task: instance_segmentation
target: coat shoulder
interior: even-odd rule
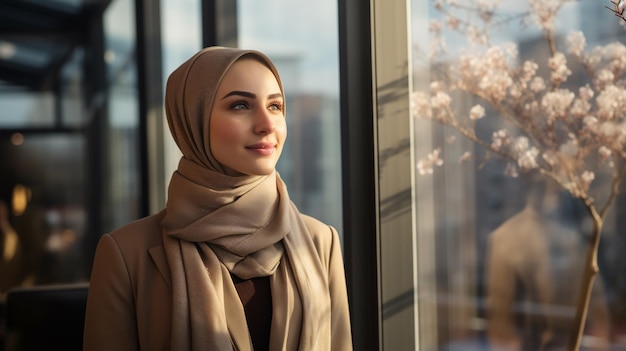
[[[332,241],[334,236],[337,232],[335,228],[330,225],[323,222],[313,217],[304,214],[300,214],[300,215],[310,234],[314,240],[323,240]]]
[[[162,230],[161,223],[163,218],[164,212],[159,212],[159,213],[142,218],[129,223],[121,228],[115,230],[109,234],[115,241],[120,249],[124,252],[128,253],[133,252],[144,252],[153,247],[162,245]]]
[[[329,231],[330,226],[327,224],[315,218],[308,215],[302,214],[300,214],[301,217],[308,229],[313,232],[325,232]]]
[[[310,236],[320,255],[323,256],[329,255],[333,248],[333,246],[338,244],[339,239],[337,230],[334,227],[308,215],[300,214],[301,217],[308,230]]]

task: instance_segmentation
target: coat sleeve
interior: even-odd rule
[[[84,340],[84,350],[94,351],[103,350],[123,351],[128,350],[139,350],[137,332],[133,289],[128,269],[125,263],[124,258],[114,238],[106,233],[100,240],[96,251],[89,288],[85,319]]]
[[[500,232],[495,232],[490,235],[488,240],[486,264],[487,286],[487,290],[488,336],[490,347],[497,350],[521,350],[521,341],[516,330],[514,318],[511,312],[515,302],[516,276],[515,270],[509,262],[511,252],[506,249],[503,250],[499,240],[500,238]]]
[[[352,350],[352,343],[350,317],[347,293],[345,272],[340,241],[337,231],[331,226],[332,238],[330,253],[329,270],[329,288],[331,300],[332,320],[331,318],[332,351],[341,351]]]

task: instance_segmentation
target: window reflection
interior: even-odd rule
[[[517,213],[507,219],[487,236],[487,247],[485,269],[488,333],[489,344],[492,348],[505,349],[537,350],[556,347],[564,348],[572,328],[572,317],[577,300],[586,249],[584,221],[586,215],[579,201],[547,180],[536,177],[527,184],[522,184],[527,190],[525,204]],[[587,335],[594,338],[594,345],[608,344],[610,325],[607,298],[603,280],[599,279],[594,285],[587,322]]]
[[[418,292],[420,346],[426,349],[476,349],[519,350],[564,349],[571,331],[584,261],[592,227],[589,215],[580,202],[563,189],[519,171],[451,128],[423,118],[416,118],[415,157],[429,160],[418,165],[416,182],[417,242]],[[624,206],[623,195],[611,208],[605,221],[599,256],[600,273],[595,281],[581,349],[598,350],[624,348],[624,308],[623,260],[617,252],[624,247],[625,239],[620,237]],[[477,49],[478,29],[473,44],[460,34],[448,29],[458,23],[435,9],[435,5],[448,2],[413,0],[412,5],[414,91],[432,93],[431,82],[445,79],[462,56]],[[491,18],[492,44],[513,42],[519,50],[515,64],[531,59],[540,64],[540,75],[551,74],[546,67],[550,53],[549,48],[542,39],[543,32],[533,27],[533,19],[523,20],[522,15],[531,1],[500,3],[495,12],[483,12],[481,16]],[[580,29],[586,35],[588,48],[614,41],[621,41],[625,32],[613,15],[601,4],[591,1],[565,2],[556,22],[555,35],[557,48],[565,54],[567,33]],[[492,135],[508,125],[500,117],[502,111],[486,107],[485,117],[475,124],[474,134],[484,140],[491,140]],[[452,108],[457,115],[469,115],[472,106],[485,101],[478,96],[464,95],[459,89],[452,94]],[[580,66],[571,65],[572,73],[565,86],[574,90],[590,82]],[[610,188],[608,173],[597,172],[591,190]],[[465,1],[447,10],[476,9],[485,2]],[[447,59],[431,63],[433,49],[447,52]],[[444,46],[432,32],[440,27],[446,42]],[[606,192],[601,191],[596,198],[606,197]],[[591,23],[592,18],[606,20]],[[441,157],[443,164],[439,165],[436,157]]]
[[[84,266],[83,247],[86,215],[84,210],[85,188],[83,169],[84,141],[80,135],[23,135],[23,142],[16,145],[6,139],[0,140],[0,153],[3,161],[0,167],[1,180],[0,194],[0,294],[5,294],[11,287],[56,283],[66,283],[84,280],[88,266]]]
[[[89,273],[93,250],[99,235],[139,216],[138,179],[140,163],[138,159],[138,123],[134,0],[116,0],[109,2],[104,12],[81,1],[64,8],[71,13],[63,14],[46,2],[33,2],[31,10],[21,12],[0,42],[0,158],[0,272],[0,306],[7,290],[15,286],[71,283],[86,280]],[[47,18],[47,25],[62,25],[65,29],[57,32],[53,26],[45,30],[58,34],[43,37],[34,24],[40,15]],[[63,33],[79,33],[85,41],[77,41],[75,34],[64,38]],[[20,24],[30,29],[17,37],[11,30],[21,33]],[[17,5],[12,2],[5,5],[9,8]],[[104,73],[105,59],[108,66]],[[95,27],[104,21],[103,27]]]

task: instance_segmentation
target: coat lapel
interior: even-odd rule
[[[151,257],[154,263],[169,287],[171,288],[171,275],[168,264],[163,245],[160,245],[153,247],[148,250]]]

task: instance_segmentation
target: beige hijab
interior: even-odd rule
[[[172,350],[252,350],[244,309],[231,278],[231,272],[243,279],[270,276],[273,308],[270,342],[270,350],[329,350],[331,337],[330,306],[327,276],[308,232],[277,173],[266,176],[248,176],[232,177],[225,175],[223,166],[215,159],[210,149],[209,137],[210,114],[217,88],[229,67],[243,56],[251,56],[265,63],[274,74],[282,90],[282,84],[276,69],[269,59],[261,52],[211,46],[200,51],[172,73],[167,81],[166,100],[166,113],[171,132],[183,155],[177,170],[173,175],[169,186],[163,238],[166,253],[172,276]]]

